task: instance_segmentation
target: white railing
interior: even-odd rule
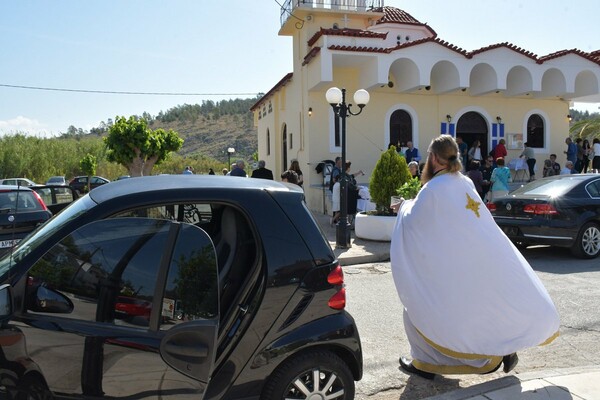
[[[286,0],[283,4],[281,9],[280,20],[282,26],[288,19],[295,8],[308,8],[340,10],[357,11],[364,11],[382,7],[384,6],[384,0]]]

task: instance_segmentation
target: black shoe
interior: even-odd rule
[[[410,374],[414,374],[419,376],[425,379],[433,380],[436,374],[420,370],[413,365],[411,360],[404,357],[400,357],[399,361],[401,369],[405,372]]]
[[[507,373],[511,371],[515,368],[518,363],[518,357],[516,353],[512,353],[512,354],[504,356],[503,359],[503,365],[504,363],[503,370],[506,374]]]

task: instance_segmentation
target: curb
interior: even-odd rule
[[[502,378],[446,393],[425,398],[424,400],[465,400],[510,387],[519,385],[523,382],[535,380],[543,380],[556,377],[576,376],[581,374],[600,373],[600,366],[593,365],[585,367],[577,367],[562,369],[550,369],[546,370],[525,372],[521,374],[510,375]]]

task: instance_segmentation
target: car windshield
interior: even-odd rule
[[[36,198],[32,191],[15,191],[0,191],[0,212],[8,212],[10,211],[19,213],[20,212],[39,211],[44,209],[42,205]]]
[[[6,256],[0,259],[0,281],[3,281],[7,272],[9,271],[13,264],[18,262],[26,256],[49,237],[71,220],[82,214],[97,204],[88,196],[84,196],[71,204],[61,212],[31,233],[27,238],[19,243],[13,250],[11,256],[7,254]]]
[[[534,181],[512,192],[511,195],[541,195],[553,197],[561,196],[583,181],[588,177],[576,175],[558,179],[552,179],[548,180],[544,179]]]

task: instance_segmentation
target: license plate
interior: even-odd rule
[[[0,241],[0,248],[7,248],[15,246],[21,239],[15,239],[13,240],[8,240]]]

